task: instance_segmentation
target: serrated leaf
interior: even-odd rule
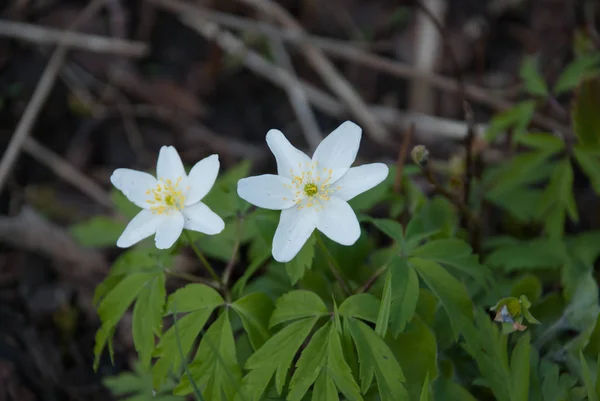
[[[160,274],[146,284],[140,293],[133,310],[132,323],[132,330],[135,349],[138,353],[141,365],[145,369],[149,369],[152,356],[155,346],[155,335],[160,336],[162,333],[162,323],[163,309],[165,305],[166,292],[165,285],[165,276]]]
[[[271,338],[247,360],[244,368],[251,371],[243,378],[241,393],[244,397],[239,396],[235,399],[251,401],[258,401],[265,391],[274,374],[276,375],[275,386],[278,394],[281,395],[291,363],[297,351],[310,333],[318,318],[314,317],[299,320],[285,327]]]
[[[111,339],[114,328],[146,284],[156,278],[158,273],[135,273],[125,277],[103,298],[98,307],[98,312],[102,325],[96,338],[95,357],[95,367],[98,364],[100,355],[102,353],[104,346]]]
[[[202,389],[202,393],[205,399],[219,401],[230,401],[239,389],[241,378],[241,370],[238,364],[234,339],[229,317],[229,309],[224,309],[220,316],[209,328],[203,336],[194,360],[188,367],[190,373],[198,388]],[[177,395],[187,395],[193,391],[192,385],[186,374],[173,392]]]
[[[388,271],[385,281],[384,288],[376,323],[375,331],[380,337],[384,338],[387,332],[390,317],[390,313],[392,297],[392,275],[390,271]],[[415,305],[416,308],[416,302]]]
[[[485,137],[487,141],[492,142],[498,135],[511,129],[515,135],[520,135],[526,131],[533,117],[537,103],[533,100],[521,102],[510,108],[494,116],[486,132]]]
[[[70,232],[80,245],[87,247],[101,247],[114,246],[125,228],[126,224],[106,216],[98,216],[91,219],[73,226],[70,228]]]
[[[583,380],[587,393],[589,401],[598,401],[598,396],[595,389],[595,384],[592,378],[592,375],[587,364],[585,357],[581,349],[579,354],[581,367],[581,372]]]
[[[358,352],[360,367],[361,388],[364,393],[370,386],[373,375],[376,377],[380,397],[382,401],[408,401],[409,397],[402,383],[405,381],[402,369],[389,348],[381,338],[369,327],[364,323],[359,320],[351,318],[345,318],[344,320],[353,339]]]
[[[571,115],[573,128],[574,132],[582,145],[597,148],[600,146],[600,113],[598,113],[598,104],[600,104],[600,79],[588,79],[581,83],[577,91],[573,104]]]
[[[360,389],[353,376],[350,368],[345,361],[339,334],[334,324],[330,321],[315,333],[310,342],[303,352],[297,364],[297,368],[290,383],[290,392],[287,397],[287,401],[300,401],[309,389],[310,385],[314,382],[312,401],[328,401],[339,400],[338,391],[342,393],[348,401],[362,401]]]
[[[175,313],[189,313],[177,321],[177,331],[174,325],[165,332],[155,351],[154,356],[159,358],[153,368],[153,382],[156,389],[160,387],[171,371],[178,375],[182,362],[179,350],[180,344],[182,353],[187,356],[191,349],[195,339],[198,335],[215,309],[224,303],[223,299],[214,289],[203,284],[190,284],[172,293],[168,298],[165,314]],[[178,346],[177,334],[179,334],[179,344]]]
[[[404,242],[404,230],[402,226],[399,222],[393,220],[387,219],[370,219],[371,222],[380,230],[388,236],[401,244]]]
[[[366,293],[362,293],[360,294],[356,294],[349,297],[340,305],[339,310],[340,315],[346,317],[352,317],[362,319],[374,323],[376,323],[379,306],[379,300],[374,295]]]
[[[472,304],[470,298],[463,285],[440,265],[436,262],[414,257],[409,259],[409,263],[418,273],[421,278],[438,298],[446,311],[450,320],[453,330],[455,339],[458,339],[458,334],[461,330],[458,323],[462,317],[472,321]]]
[[[328,314],[327,308],[318,295],[310,291],[304,290],[294,290],[284,295],[277,300],[276,304],[276,308],[271,317],[269,328],[284,322],[296,319],[316,316],[319,317]]]
[[[293,285],[304,276],[305,271],[311,268],[315,253],[316,235],[312,234],[295,257],[289,262],[285,264],[285,268],[292,284]]]
[[[591,184],[596,194],[600,194],[600,152],[597,150],[586,149],[582,146],[578,146],[573,149],[573,153],[577,162],[590,181]]]
[[[396,337],[399,333],[403,331],[407,323],[412,319],[416,309],[419,297],[419,283],[417,275],[414,269],[407,264],[406,260],[396,256],[390,263],[391,281],[392,294],[391,299],[391,314],[390,323],[393,336]]]
[[[240,318],[254,350],[258,349],[267,341],[270,336],[269,329],[269,319],[273,311],[274,307],[273,303],[267,295],[260,293],[252,293],[238,300],[232,304],[232,308],[236,311]]]
[[[598,67],[600,67],[600,55],[596,53],[585,55],[577,58],[567,65],[558,78],[554,86],[553,91],[557,95],[570,90],[574,88],[578,85],[585,79],[591,76],[598,74]]]
[[[537,96],[546,97],[549,91],[546,83],[544,79],[539,72],[536,60],[534,57],[528,56],[524,58],[524,59],[520,69],[520,77],[524,80],[525,89],[531,94]]]
[[[529,393],[530,365],[530,352],[531,348],[530,343],[530,337],[529,333],[525,333],[519,340],[512,352],[510,365],[511,379],[511,400],[518,401],[527,401]]]

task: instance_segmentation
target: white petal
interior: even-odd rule
[[[356,157],[359,148],[361,137],[361,127],[350,121],[345,121],[322,141],[317,148],[313,156],[312,161],[318,163],[318,169],[324,168],[333,170],[331,182],[335,182],[338,179],[350,168]]]
[[[133,203],[141,208],[148,209],[149,205],[146,201],[152,199],[151,195],[146,193],[149,190],[153,190],[157,184],[157,180],[151,175],[147,173],[129,169],[120,168],[114,171],[110,178],[111,183],[119,190]]]
[[[217,177],[220,165],[218,155],[214,154],[196,163],[190,171],[187,182],[190,187],[190,189],[187,194],[185,205],[191,205],[200,201],[210,190],[214,184]]]
[[[157,175],[158,179],[171,180],[175,183],[180,178],[183,180],[186,176],[184,166],[176,149],[172,146],[165,146],[161,147],[157,163]]]
[[[239,197],[256,206],[267,209],[276,210],[286,209],[294,205],[295,194],[292,185],[292,181],[288,178],[277,175],[266,174],[258,176],[250,177],[239,180],[237,189]]]
[[[298,209],[294,207],[282,211],[280,220],[273,239],[272,251],[274,259],[279,262],[285,263],[293,259],[308,239],[316,227],[317,213],[311,208]]]
[[[385,180],[388,174],[389,170],[388,166],[382,163],[374,163],[350,168],[335,184],[335,188],[339,187],[334,194],[334,196],[346,201],[347,201],[364,192],[376,186]]]
[[[156,233],[158,225],[164,220],[164,216],[154,214],[147,210],[142,210],[131,220],[117,241],[117,246],[121,248],[127,248],[148,237]]]
[[[169,249],[177,240],[183,231],[184,223],[184,219],[183,214],[177,211],[167,216],[160,224],[157,228],[155,239],[155,244],[158,249]]]
[[[190,230],[196,231],[210,235],[214,235],[223,231],[225,224],[222,218],[212,211],[208,206],[201,202],[199,202],[194,205],[184,208],[182,212],[184,217],[184,228]]]
[[[266,134],[266,141],[270,149],[276,158],[277,164],[278,174],[285,177],[292,178],[296,175],[300,175],[302,170],[299,169],[300,165],[303,170],[310,164],[311,160],[307,155],[293,146],[285,137],[281,131],[273,129]]]
[[[352,245],[357,241],[360,236],[360,226],[357,218],[354,212],[347,202],[334,196],[324,205],[324,209],[318,212],[319,218],[316,228],[333,241],[346,246]]]

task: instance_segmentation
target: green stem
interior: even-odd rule
[[[202,263],[211,276],[217,283],[221,283],[221,279],[216,273],[212,266],[197,247],[191,237],[190,233],[186,229],[185,234],[187,239],[191,247],[198,258]]]
[[[166,268],[165,272],[169,275],[175,277],[192,282],[205,284],[217,289],[221,288],[220,287],[219,283],[205,279],[206,278],[196,276],[188,273],[182,272],[177,272]]]
[[[333,257],[323,241],[322,237],[319,233],[315,233],[317,238],[317,242],[324,253],[328,261],[328,264],[335,278],[336,278],[345,294],[350,295],[351,293],[349,286],[344,279],[343,276],[342,270]]]
[[[388,270],[388,265],[387,263],[377,269],[360,288],[355,291],[355,294],[359,294],[365,292],[367,292],[377,279],[379,277],[386,271]]]

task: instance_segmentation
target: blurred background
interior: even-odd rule
[[[187,165],[218,152],[223,170],[250,159],[254,173],[275,167],[264,140],[268,129],[279,128],[297,146],[310,153],[323,137],[347,118],[364,128],[359,160],[397,163],[414,144],[423,144],[451,172],[460,167],[467,151],[480,154],[485,163],[500,163],[511,155],[509,146],[490,146],[482,139],[493,117],[532,96],[531,70],[535,69],[547,82],[554,82],[575,55],[598,48],[600,37],[596,29],[598,2],[582,0],[180,0],[1,0],[0,11],[0,400],[114,400],[106,385],[116,392],[148,385],[146,376],[122,376],[118,384],[104,378],[135,368],[135,353],[126,319],[115,336],[115,363],[104,357],[96,374],[92,369],[94,338],[99,323],[92,302],[93,291],[119,252],[114,246],[84,246],[73,238],[72,227],[92,217],[116,214],[108,177],[116,167],[153,170],[160,145],[175,145]],[[570,125],[569,95],[555,95],[540,104],[531,125],[543,131],[559,131]],[[184,254],[178,262],[182,271],[195,262]],[[102,245],[102,238],[87,239],[88,245]]]

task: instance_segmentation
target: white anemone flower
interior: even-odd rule
[[[270,130],[266,136],[266,142],[276,159],[278,175],[269,174],[240,179],[237,189],[239,196],[250,203],[262,208],[282,211],[277,229],[274,236],[272,250],[274,259],[280,262],[288,262],[297,254],[315,229],[337,243],[348,246],[353,245],[360,237],[360,227],[357,217],[347,201],[381,183],[388,176],[388,167],[382,163],[367,164],[357,167],[351,167],[357,155],[361,137],[361,127],[347,120],[320,143],[311,159],[304,153],[293,146],[279,130]]]
[[[224,228],[224,221],[201,201],[214,185],[220,167],[218,155],[212,155],[196,163],[187,176],[179,154],[173,146],[163,146],[160,150],[157,163],[157,178],[145,172],[121,168],[114,171],[111,177],[111,183],[133,203],[143,209],[131,220],[117,242],[118,247],[127,248],[154,234],[156,247],[160,249],[168,249],[177,241],[184,228],[211,235],[220,233]]]

